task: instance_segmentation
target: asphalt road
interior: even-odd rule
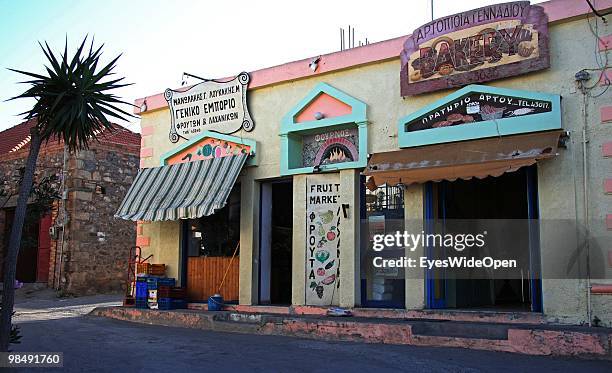
[[[522,372],[612,372],[612,362],[554,358],[447,348],[436,348],[319,341],[277,336],[263,336],[223,333],[139,324],[82,315],[97,303],[111,304],[113,299],[95,298],[84,300],[79,299],[62,304],[57,300],[38,302],[30,301],[19,305],[16,320],[22,329],[22,343],[14,346],[13,351],[47,352],[58,351],[64,352],[64,367],[61,371],[76,372],[214,372],[424,372],[477,372],[481,371]],[[31,372],[56,371],[61,369],[22,369]]]

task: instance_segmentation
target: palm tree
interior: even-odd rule
[[[22,181],[19,188],[19,193],[5,261],[2,300],[2,312],[0,322],[0,351],[8,351],[14,300],[14,287],[17,261],[28,199],[32,186],[36,163],[41,143],[51,140],[62,141],[71,153],[83,149],[103,131],[113,131],[114,127],[106,116],[123,120],[132,115],[118,107],[119,103],[130,105],[107,91],[129,85],[121,82],[124,78],[110,78],[120,55],[99,69],[99,65],[103,44],[95,49],[93,38],[88,49],[86,45],[88,37],[86,36],[72,57],[68,59],[68,43],[66,39],[64,51],[57,59],[47,43],[39,44],[46,58],[45,75],[11,69],[10,70],[34,79],[22,82],[30,86],[26,91],[10,99],[25,98],[33,98],[37,101],[30,110],[20,114],[25,116],[26,120],[35,119],[35,124],[31,129],[30,148]]]

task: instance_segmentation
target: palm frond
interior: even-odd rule
[[[53,138],[62,139],[70,151],[88,148],[90,142],[104,130],[115,130],[108,118],[124,120],[134,115],[122,109],[120,105],[134,106],[109,92],[110,91],[130,85],[124,82],[124,78],[110,78],[114,73],[121,54],[105,64],[100,63],[104,44],[96,48],[92,37],[87,49],[88,35],[82,41],[72,56],[68,57],[68,43],[67,38],[62,55],[57,56],[46,42],[39,44],[46,58],[45,75],[14,69],[8,70],[27,76],[32,79],[21,82],[30,86],[27,90],[9,100],[20,98],[35,98],[36,102],[30,110],[24,113],[26,119],[36,118],[42,140],[48,141]]]

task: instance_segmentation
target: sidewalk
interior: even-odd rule
[[[25,284],[23,288],[16,289],[14,310],[15,310],[14,322],[19,323],[29,321],[34,321],[56,319],[85,315],[97,307],[121,306],[122,294],[105,294],[77,297],[58,297],[57,292],[41,284]]]
[[[251,313],[230,310],[217,312],[197,310],[182,310],[164,311],[118,307],[101,307],[93,310],[90,315],[99,316],[140,323],[218,331],[267,335],[282,335],[313,339],[437,347],[453,347],[493,351],[499,351],[535,355],[569,356],[612,360],[612,330],[607,328],[590,328],[586,327],[553,325],[534,322],[528,323],[512,323],[436,320],[421,318],[399,318],[352,317],[338,318],[318,315],[296,314]]]

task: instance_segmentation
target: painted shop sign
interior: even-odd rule
[[[338,173],[333,174],[308,176],[306,182],[306,222],[307,234],[306,257],[306,280],[305,295],[306,305],[327,306],[338,304],[339,294],[339,268],[341,229],[340,179]]]
[[[178,153],[167,159],[166,164],[173,164],[204,160],[215,158],[220,158],[242,154],[247,154],[251,152],[251,148],[250,146],[214,138],[206,138],[195,145]]]
[[[557,95],[480,85],[469,85],[458,90],[405,117],[400,118],[398,125],[398,143],[401,148],[468,140],[473,139],[511,135],[517,134],[561,129],[561,97]]]
[[[552,110],[552,102],[543,100],[531,99],[528,98],[494,94],[485,92],[471,92],[464,95],[418,117],[405,124],[404,131],[409,132],[444,127],[470,124],[484,121],[525,116],[549,112]]]
[[[303,167],[309,167],[348,162],[358,161],[359,157],[358,146],[359,146],[358,137],[358,129],[354,127],[350,128],[333,130],[303,136],[302,141],[302,149]]]
[[[226,134],[230,134],[242,129],[249,131],[253,130],[254,124],[249,113],[246,99],[248,83],[250,79],[248,73],[244,72],[229,81],[208,80],[195,85],[184,91],[166,89],[164,96],[170,108],[171,118],[171,127],[169,137],[171,142],[176,143],[180,138],[189,139],[205,131],[212,131]]]
[[[519,1],[488,6],[438,19],[418,28],[405,43],[401,56],[401,95],[405,96],[462,86],[472,83],[489,81],[547,68],[550,66],[548,40],[548,18],[541,6],[530,5],[528,1]]]

